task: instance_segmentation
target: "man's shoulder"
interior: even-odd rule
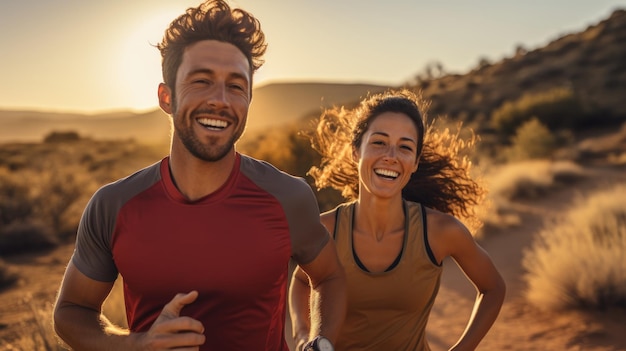
[[[241,155],[241,169],[244,174],[250,178],[284,182],[290,183],[293,182],[294,184],[301,183],[307,184],[305,180],[302,177],[296,176],[281,170],[269,162],[257,159],[247,155]]]
[[[98,189],[93,198],[105,198],[118,197],[123,194],[128,195],[140,192],[153,185],[153,184],[161,179],[160,167],[162,160],[139,170],[125,177],[104,185]]]

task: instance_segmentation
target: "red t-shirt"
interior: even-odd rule
[[[187,201],[176,188],[171,178],[167,158],[128,177],[107,185],[98,190],[87,205],[79,226],[73,262],[83,274],[97,281],[114,281],[119,273],[123,278],[127,317],[131,331],[147,331],[165,305],[178,293],[199,290],[199,298],[180,313],[202,321],[207,341],[200,350],[288,350],[284,337],[288,263],[291,256],[298,263],[308,263],[316,257],[329,239],[328,234],[319,221],[319,209],[313,192],[304,180],[284,173],[265,162],[237,154],[235,165],[226,183],[215,192],[197,201]]]

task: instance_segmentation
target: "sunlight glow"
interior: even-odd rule
[[[160,53],[155,46],[161,39],[166,28],[174,17],[180,13],[180,9],[173,9],[169,11],[163,11],[152,16],[148,16],[136,27],[129,31],[129,35],[122,44],[117,64],[118,79],[121,83],[119,87],[132,103],[132,109],[150,109],[158,106],[157,93],[158,84],[162,82]]]

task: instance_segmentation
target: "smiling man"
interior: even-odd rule
[[[327,343],[335,340],[345,314],[345,277],[329,234],[321,223],[315,195],[305,181],[282,172],[269,164],[238,153],[234,145],[244,131],[251,97],[253,74],[261,65],[266,46],[264,36],[256,19],[242,9],[231,9],[226,2],[212,0],[190,9],[171,23],[158,47],[161,52],[164,82],[158,86],[159,105],[172,117],[173,129],[170,154],[159,162],[98,190],[87,205],[79,226],[75,251],[67,267],[54,310],[55,329],[60,337],[75,350],[288,350],[284,336],[288,263],[292,257],[308,276],[319,300],[311,314],[320,317],[312,322],[310,338],[314,347],[321,338]],[[102,314],[101,307],[119,274],[124,278],[124,293],[129,330],[121,330],[111,325]]]

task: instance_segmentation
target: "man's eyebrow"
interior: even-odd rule
[[[206,68],[200,68],[198,69],[190,70],[189,75],[202,74],[213,75],[215,74],[214,70]]]
[[[215,71],[211,69],[207,68],[200,68],[190,71],[189,75],[191,76],[197,74],[201,74],[214,75]],[[230,73],[229,74],[229,78],[241,79],[247,81],[248,81],[248,77],[244,74],[237,72],[232,72]]]

